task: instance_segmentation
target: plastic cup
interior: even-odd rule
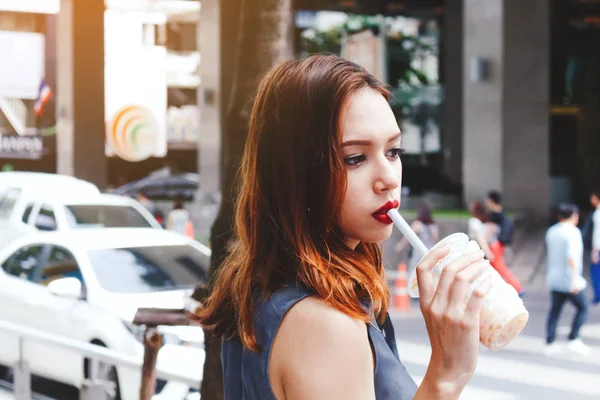
[[[488,276],[492,275],[492,284],[484,300],[484,305],[480,315],[480,342],[486,347],[492,350],[500,350],[513,340],[522,330],[528,321],[529,314],[517,292],[513,287],[504,281],[504,280],[491,265],[470,284],[471,291]],[[462,255],[480,249],[476,241],[470,241],[465,233],[456,233],[448,236],[436,244],[430,251],[446,244],[450,244],[450,252],[436,264],[432,271],[436,288],[442,270],[453,261]],[[408,290],[411,297],[415,298],[419,297],[418,287],[415,268],[411,273],[408,284]]]

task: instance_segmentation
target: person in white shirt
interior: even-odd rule
[[[498,225],[491,221],[483,203],[481,200],[473,200],[469,206],[469,211],[473,217],[468,220],[468,234],[469,238],[476,241],[484,252],[491,265],[500,275],[505,281],[515,288],[520,297],[524,295],[523,286],[515,275],[506,264],[504,258],[504,250],[499,240],[498,235],[500,231]]]
[[[583,242],[581,232],[577,226],[579,219],[579,209],[573,204],[561,204],[558,213],[558,222],[549,228],[546,234],[547,262],[547,285],[551,295],[551,305],[547,321],[547,333],[545,354],[550,355],[555,354],[562,349],[555,343],[557,324],[564,304],[567,300],[576,307],[577,311],[574,317],[567,347],[574,352],[584,355],[592,354],[590,348],[580,340],[579,335],[580,329],[587,319],[588,309],[588,303],[584,291],[588,282],[582,277],[583,255]]]
[[[590,201],[595,210],[592,217],[593,226],[592,237],[592,244],[591,261],[590,272],[592,284],[594,291],[594,295],[593,304],[600,304],[600,189],[591,192]]]
[[[174,201],[173,209],[169,213],[167,217],[167,225],[166,229],[172,231],[182,234],[187,236],[186,228],[188,224],[191,221],[189,212],[184,208],[183,200],[178,199]]]

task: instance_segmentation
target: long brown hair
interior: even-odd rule
[[[389,293],[385,281],[379,244],[360,243],[353,251],[346,246],[339,227],[339,213],[346,189],[346,172],[339,144],[341,140],[340,116],[349,97],[359,89],[369,87],[388,97],[388,92],[383,84],[358,65],[332,55],[315,55],[307,58],[284,62],[270,71],[260,84],[249,121],[249,131],[240,171],[240,192],[236,205],[235,226],[237,235],[204,308],[196,314],[204,326],[213,328],[218,336],[239,337],[245,347],[257,352],[261,348],[256,339],[253,323],[255,303],[267,297],[285,284],[300,284],[340,311],[354,318],[368,321],[369,317],[360,304],[366,299],[380,318],[387,309]]]
[[[475,200],[471,202],[470,207],[470,211],[473,216],[481,221],[481,222],[486,223],[490,221],[490,218],[488,213],[483,202],[480,200]]]

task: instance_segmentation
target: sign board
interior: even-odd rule
[[[125,160],[134,162],[144,160],[150,157],[165,157],[167,150],[167,125],[166,121],[167,105],[166,49],[161,46],[145,46],[140,42],[136,47],[114,36],[120,30],[120,24],[112,19],[113,13],[107,11],[105,15],[106,33],[105,62],[105,98],[106,144],[105,152],[107,156],[117,156]],[[142,23],[132,12],[130,24],[139,24],[141,29]],[[125,13],[118,15],[118,22],[122,22]]]
[[[45,43],[43,34],[30,32],[22,32],[0,31],[0,97],[8,98],[29,99],[36,99],[39,92],[40,83],[44,75],[44,49]]]
[[[44,141],[42,136],[38,135],[27,135],[21,136],[14,134],[0,134],[0,158],[18,159],[40,159],[44,154]]]
[[[60,0],[0,0],[0,11],[19,12],[46,14],[58,14],[60,7]]]

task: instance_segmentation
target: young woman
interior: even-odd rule
[[[483,202],[479,200],[473,200],[470,205],[469,210],[472,216],[469,220],[468,225],[468,235],[472,240],[476,240],[490,261],[490,264],[494,267],[504,280],[515,288],[520,295],[524,294],[522,285],[518,279],[508,267],[504,261],[503,248],[498,239],[499,230],[499,226],[491,221]]]
[[[172,231],[179,233],[183,235],[190,236],[191,221],[189,212],[185,209],[183,200],[179,199],[174,200],[174,201],[172,210],[168,213],[167,220],[167,224],[166,229]],[[191,237],[193,237],[193,233],[191,233]]]
[[[439,228],[432,217],[430,208],[426,204],[422,204],[417,207],[417,217],[410,226],[427,248],[433,247],[439,240]],[[421,255],[417,252],[411,251],[409,256],[408,265],[408,272],[411,273],[421,259]],[[401,252],[409,242],[404,236],[397,244],[395,249],[397,252]]]
[[[397,351],[393,328],[387,313],[389,294],[386,286],[379,243],[390,236],[393,226],[386,212],[399,205],[402,171],[400,130],[388,102],[386,88],[361,67],[335,56],[318,55],[286,62],[271,70],[260,84],[249,122],[249,134],[241,168],[241,185],[235,220],[237,238],[200,316],[200,321],[223,338],[222,355],[225,399],[295,400],[342,399],[457,399],[476,368],[479,345],[479,313],[490,282],[483,282],[470,297],[468,283],[487,267],[481,251],[465,255],[445,269],[436,288],[431,270],[435,263],[449,252],[444,247],[430,253],[418,266],[421,306],[433,348],[430,363],[420,388],[413,382],[397,356],[408,349]]]

